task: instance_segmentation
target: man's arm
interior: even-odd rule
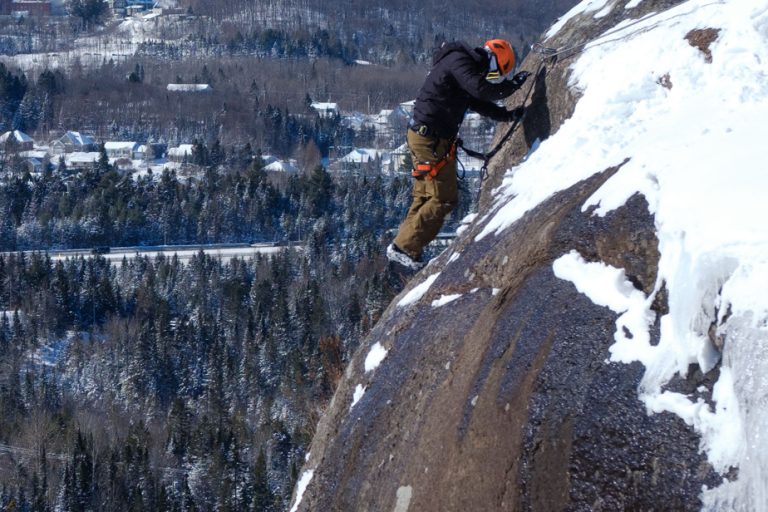
[[[525,110],[523,107],[519,107],[512,110],[507,110],[506,108],[500,107],[494,103],[470,98],[469,105],[469,109],[493,120],[499,122],[510,122],[521,119]]]
[[[480,100],[474,98],[470,98],[469,105],[468,103],[469,109],[481,115],[498,122],[509,121],[510,117],[509,112],[504,108],[499,106],[492,102]]]

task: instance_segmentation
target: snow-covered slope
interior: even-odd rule
[[[715,510],[727,504],[738,509],[765,510],[768,505],[768,450],[761,438],[768,429],[768,281],[768,158],[765,147],[768,113],[768,2],[762,0],[736,1],[692,0],[660,13],[645,16],[646,20],[592,41],[572,66],[571,85],[582,94],[572,117],[525,162],[510,171],[497,192],[490,220],[477,238],[499,233],[542,200],[601,170],[627,162],[582,208],[597,206],[596,216],[612,211],[637,192],[645,196],[655,217],[661,257],[655,292],[647,297],[627,284],[622,271],[584,261],[574,252],[556,261],[556,275],[570,281],[596,302],[622,313],[616,324],[615,343],[611,348],[611,361],[640,361],[647,369],[638,394],[652,414],[667,411],[677,414],[702,435],[702,446],[716,470],[724,474],[732,467],[739,467],[739,479],[705,493],[705,504]],[[715,388],[716,411],[710,410],[703,401],[664,390],[676,373],[685,376],[690,364],[697,363],[706,371],[713,368],[721,354],[709,338],[724,339],[720,377]],[[569,12],[547,35],[553,36],[576,15],[599,15],[618,4],[629,10],[641,3],[586,0]],[[656,347],[649,343],[648,328],[656,320],[649,307],[663,285],[669,293],[669,313],[661,319],[661,341]],[[714,29],[716,38],[704,51],[691,44],[707,29]]]

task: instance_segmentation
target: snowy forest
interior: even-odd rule
[[[52,176],[3,188],[0,204],[17,204],[2,215],[6,225],[19,221],[26,244],[44,244],[70,226],[92,226],[88,234],[101,241],[153,240],[172,235],[219,241],[242,233],[291,238],[303,226],[304,248],[286,249],[276,255],[224,262],[201,253],[184,266],[174,257],[127,259],[117,266],[100,257],[74,258],[54,262],[44,252],[0,254],[0,448],[3,507],[14,501],[21,510],[186,510],[283,510],[314,426],[352,352],[400,286],[384,277],[380,238],[398,222],[410,194],[409,181],[362,177],[333,180],[321,167],[307,177],[294,177],[280,187],[271,184],[265,172],[256,167],[224,177],[209,172],[200,184],[183,185],[168,173],[157,180],[120,183],[114,172],[70,192]],[[120,226],[115,232],[103,233],[102,226]]]

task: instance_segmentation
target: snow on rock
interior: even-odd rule
[[[602,11],[611,0],[585,0],[578,4],[565,14],[558,19],[556,23],[552,26],[546,34],[546,38],[549,38],[561,30],[567,22],[576,16],[586,13],[597,11]]]
[[[355,389],[352,402],[350,406],[350,410],[354,407],[364,394],[366,389],[362,384],[358,384]]]
[[[396,304],[401,307],[406,307],[420,300],[432,285],[440,274],[439,272],[429,276],[427,279],[412,289]]]
[[[379,342],[376,342],[371,349],[368,354],[365,360],[364,364],[365,372],[367,373],[372,371],[379,366],[379,365],[384,359],[387,356],[388,350],[383,347]]]
[[[768,415],[768,390],[750,374],[768,372],[768,293],[768,207],[765,198],[768,188],[764,149],[765,121],[768,116],[768,3],[691,0],[617,31],[588,45],[571,67],[570,85],[582,95],[571,118],[513,173],[509,172],[495,194],[495,205],[476,241],[504,230],[545,199],[603,169],[627,163],[583,205],[601,216],[623,205],[633,194],[642,193],[655,217],[660,255],[659,276],[654,295],[665,286],[670,310],[661,320],[661,342],[652,348],[643,333],[653,318],[647,306],[652,299],[628,288],[620,270],[582,260],[575,254],[563,256],[554,267],[559,276],[570,280],[596,303],[623,313],[617,322],[616,344],[612,348],[612,361],[641,361],[647,368],[639,391],[650,412],[673,411],[696,429],[711,463],[723,475],[732,467],[739,467],[738,479],[704,493],[705,509],[767,509],[768,450],[761,437]],[[721,357],[711,338],[712,332],[725,339],[720,374],[713,397],[715,410],[700,399],[662,390],[675,375],[685,376],[690,364],[697,363],[706,373]],[[546,35],[553,36],[574,16],[594,12],[602,16],[607,0],[587,0],[574,7]],[[691,34],[711,27],[718,35],[708,48],[711,58],[690,42]],[[641,4],[634,0],[624,6],[627,10]]]
[[[411,486],[402,486],[398,488],[396,494],[397,500],[395,505],[394,512],[407,512],[409,508],[410,504],[412,498],[413,490]]]
[[[297,485],[296,494],[296,499],[293,505],[289,512],[296,512],[302,500],[304,492],[311,481],[314,474],[314,470],[306,470],[302,475]]]
[[[433,301],[431,305],[434,308],[440,307],[456,300],[462,296],[462,294],[451,294],[447,295],[441,295],[441,297]]]

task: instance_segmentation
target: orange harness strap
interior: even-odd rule
[[[416,162],[411,175],[416,178],[425,177],[430,180],[434,178],[445,165],[449,161],[455,159],[457,145],[455,141],[446,155],[440,160],[436,162]]]

